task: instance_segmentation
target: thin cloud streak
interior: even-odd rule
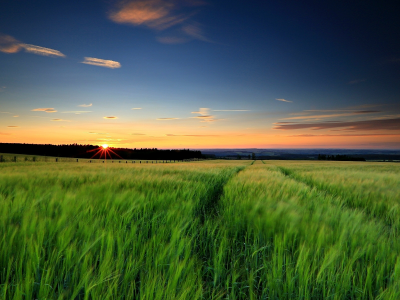
[[[379,113],[381,111],[353,111],[355,112],[338,114],[317,115],[308,115],[300,116],[285,118],[282,120],[292,120],[311,119],[321,119],[328,118],[341,117],[358,115],[365,114]]]
[[[37,108],[35,109],[30,110],[33,111],[40,111],[48,113],[54,113],[58,111],[53,108]]]
[[[11,36],[5,35],[0,34],[0,52],[11,54],[16,53],[23,49],[25,49],[26,52],[44,56],[57,57],[66,57],[64,54],[57,50],[52,49],[34,45],[22,43]]]
[[[324,122],[320,123],[286,124],[278,124],[272,129],[287,130],[308,129],[317,130],[337,128],[346,128],[343,130],[400,130],[400,118],[393,118],[395,119],[371,120],[360,121],[348,122]]]
[[[358,80],[353,80],[348,82],[349,85],[352,85],[357,84],[363,82],[367,81],[365,80],[367,79],[356,79]]]
[[[26,52],[44,56],[57,57],[66,57],[64,54],[57,50],[52,49],[38,46],[27,44],[21,44],[21,48],[22,46],[24,48]]]
[[[240,112],[251,111],[249,110],[245,110],[235,109],[231,109],[229,110],[213,110],[211,111],[222,112]]]
[[[156,120],[162,121],[175,120],[180,119],[178,118],[157,118]]]
[[[89,104],[85,104],[77,105],[80,107],[90,107],[94,104],[91,103]]]
[[[182,135],[170,134],[166,134],[166,136],[175,137],[217,137],[221,135]]]
[[[15,126],[12,125],[8,126],[6,127],[8,128],[19,128],[19,126]]]
[[[283,102],[293,103],[294,102],[289,100],[283,99],[275,99],[275,100]]]
[[[67,111],[63,112],[60,113],[66,113],[71,114],[69,113],[74,114],[79,114],[90,113],[93,111]]]
[[[107,60],[89,57],[85,57],[83,62],[80,63],[91,65],[103,67],[111,68],[113,69],[122,67],[120,66],[122,65],[118,62],[110,60]]]
[[[323,134],[319,135],[309,134],[301,134],[297,135],[291,135],[286,137],[366,137],[385,136],[400,136],[400,134]]]
[[[58,119],[53,119],[50,121],[61,122],[70,122],[70,120]]]
[[[107,116],[102,118],[106,119],[118,119],[118,117],[112,116]]]
[[[141,110],[143,108],[131,108],[131,110]]]

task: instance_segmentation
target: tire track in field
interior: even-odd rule
[[[201,270],[203,286],[203,299],[219,299],[223,296],[220,292],[220,286],[215,286],[214,279],[214,271],[211,267],[215,258],[215,251],[214,251],[216,240],[220,237],[222,230],[220,223],[220,212],[224,209],[220,202],[224,195],[224,189],[226,185],[242,171],[253,165],[255,161],[252,162],[252,163],[246,166],[238,167],[227,176],[223,176],[219,181],[217,177],[208,189],[206,194],[194,209],[193,214],[194,222],[199,222],[199,227],[194,238],[192,239],[193,245],[193,256],[196,256],[201,265]]]
[[[205,223],[206,219],[214,218],[219,215],[220,205],[220,201],[223,195],[224,188],[231,179],[236,176],[248,166],[244,166],[242,167],[237,167],[230,175],[219,178],[218,177],[214,178],[211,186],[207,190],[206,195],[202,198],[194,209],[194,218],[199,218],[201,224]],[[249,166],[250,166],[255,162],[253,161]]]
[[[376,213],[371,209],[365,206],[360,205],[351,201],[326,189],[321,188],[315,181],[303,178],[295,172],[290,169],[278,166],[275,166],[284,176],[307,186],[311,189],[315,189],[317,191],[322,194],[323,197],[331,197],[335,200],[342,205],[331,202],[332,205],[340,206],[357,211],[364,214],[366,220],[371,221],[377,222],[382,222],[385,227],[387,227],[388,231],[394,230],[397,231],[397,228],[392,228],[398,226],[393,226],[395,221],[390,218],[384,217],[387,214],[380,214]]]

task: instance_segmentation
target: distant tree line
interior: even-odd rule
[[[7,153],[33,155],[61,157],[88,158],[100,158],[100,154],[95,155],[100,149],[98,145],[66,144],[55,145],[49,144],[32,144],[10,143],[0,143],[0,153]],[[188,149],[178,150],[160,150],[156,148],[142,148],[138,149],[120,148],[114,148],[110,147],[110,151],[108,153],[107,158],[113,158],[115,159],[120,158],[125,159],[174,160],[179,160],[197,158],[202,158],[202,154],[201,151],[193,151]],[[113,154],[112,152],[116,153],[117,155]],[[104,158],[104,153],[102,157]]]
[[[352,157],[345,155],[332,155],[318,154],[318,160],[323,160],[340,161],[366,161],[366,159],[362,157]]]

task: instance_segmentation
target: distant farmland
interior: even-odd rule
[[[258,299],[400,299],[400,165],[395,163],[298,161],[204,161],[167,164],[87,163],[31,161],[0,162],[0,299]]]

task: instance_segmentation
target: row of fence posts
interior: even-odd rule
[[[179,162],[184,162],[196,160],[200,160],[198,159],[185,159],[183,160],[162,160],[162,162],[157,160],[155,160],[155,163],[175,163],[176,161]],[[5,162],[3,155],[0,155],[0,162]],[[12,160],[12,162],[17,162],[17,156],[14,156]],[[32,157],[32,161],[35,162],[36,162],[36,157]],[[59,158],[55,158],[55,162],[59,162]],[[133,160],[132,163],[134,164],[137,162]],[[25,161],[28,161],[27,157],[25,157]],[[142,162],[140,159],[139,164],[142,164]],[[76,159],[76,162],[79,162],[79,159]],[[89,160],[89,163],[92,163],[92,160]],[[111,160],[111,163],[114,163],[114,160]],[[128,164],[128,160],[124,162],[127,164]],[[154,162],[152,159],[151,163],[154,164]],[[101,162],[105,163],[105,159]],[[149,162],[147,159],[146,163],[148,164]],[[119,163],[123,162],[120,159]],[[144,164],[144,161],[143,162]]]

